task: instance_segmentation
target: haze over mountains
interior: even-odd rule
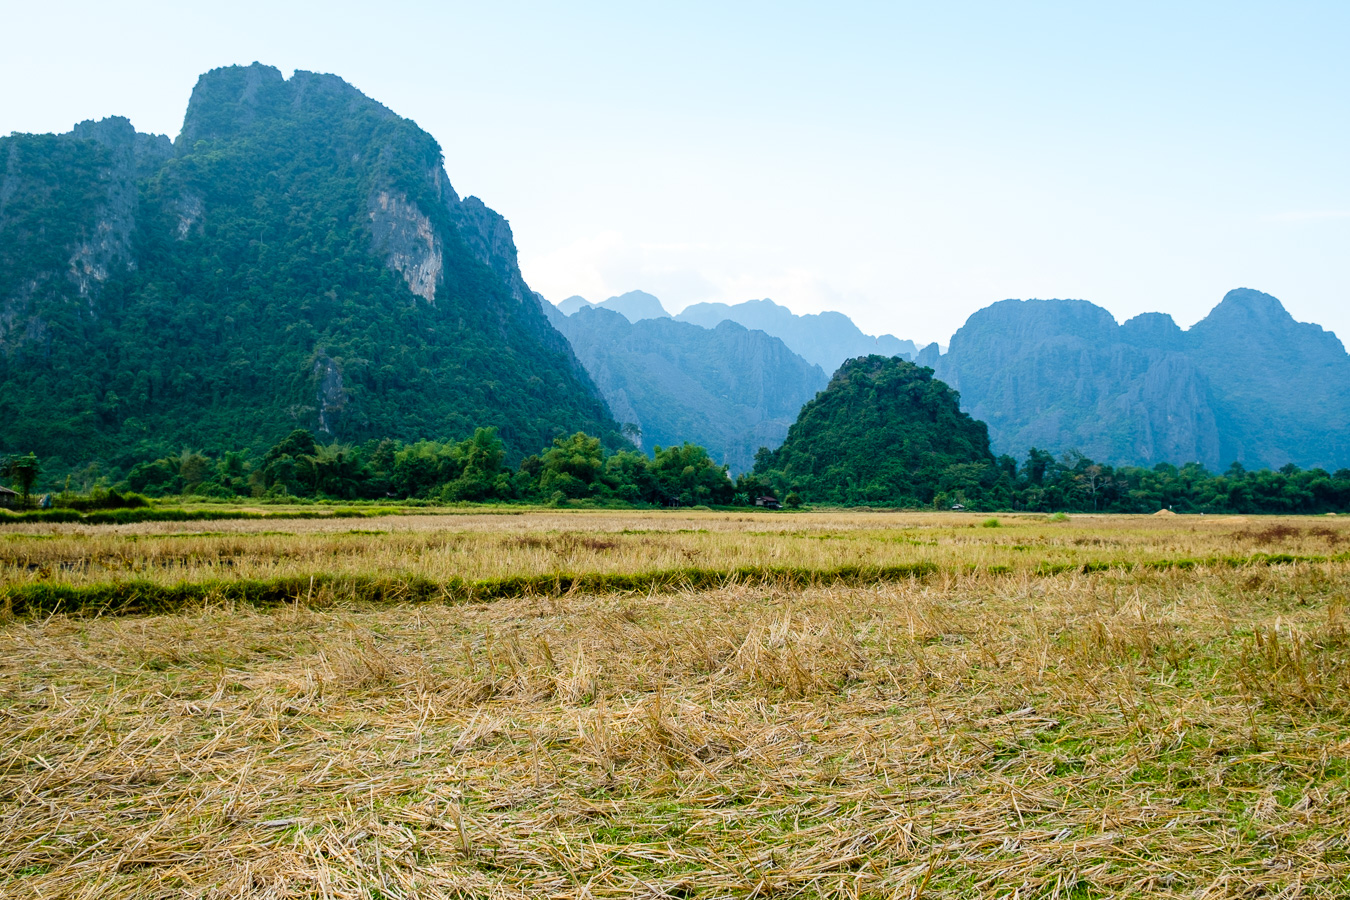
[[[737,472],[749,470],[758,447],[778,448],[803,405],[825,387],[830,374],[847,358],[872,354],[913,356],[913,342],[866,335],[845,315],[832,312],[801,317],[767,299],[731,305],[698,303],[672,318],[657,297],[642,291],[631,291],[594,304],[577,295],[561,301],[551,322],[566,335],[619,420],[637,425],[643,446],[695,441]]]
[[[635,426],[630,435],[643,450],[692,442],[705,446],[716,461],[729,465],[734,473],[750,470],[758,447],[780,445],[803,405],[827,385],[827,374],[789,350],[780,339],[727,320],[710,329],[666,318],[649,318],[631,322],[613,309],[586,307],[556,322],[606,399],[617,421]]]
[[[706,446],[714,458],[737,473],[750,470],[759,447],[778,448],[802,407],[827,385],[829,376],[846,358],[872,353],[913,356],[914,344],[887,335],[877,338],[863,334],[846,316],[838,313],[798,316],[766,299],[738,304],[699,304],[672,318],[655,296],[642,291],[631,291],[594,304],[577,295],[560,302],[550,320],[566,336],[619,421],[636,427],[629,435],[645,448],[689,441]]]
[[[1315,325],[1295,322],[1275,297],[1243,288],[1230,292],[1208,317],[1185,332],[1166,314],[1148,313],[1119,325],[1107,310],[1082,300],[1003,300],[973,314],[943,354],[935,343],[914,354],[912,343],[889,336],[867,337],[842,313],[797,316],[766,299],[738,304],[695,304],[673,319],[713,329],[730,321],[778,338],[804,360],[875,355],[913,358],[961,393],[961,410],[987,423],[994,451],[1022,459],[1033,446],[1059,454],[1074,449],[1102,462],[1145,466],[1196,461],[1215,471],[1236,461],[1250,468],[1295,465],[1333,470],[1350,465],[1350,358],[1337,338]],[[650,390],[618,396],[613,387],[621,376],[647,364],[617,348],[604,360],[605,375],[595,372],[595,339],[581,337],[587,326],[572,317],[560,325],[612,404],[637,419],[651,419],[651,410],[687,407],[684,427],[709,445],[730,450],[738,468],[745,451],[730,449],[727,434],[698,424],[701,417],[736,420],[729,407],[710,415],[720,393],[680,390],[665,398]],[[657,298],[636,290],[596,305],[623,314],[642,327],[670,319]],[[592,307],[579,296],[559,304],[559,311]],[[683,342],[691,347],[701,339],[688,331]],[[749,421],[774,419],[760,412]]]
[[[864,333],[844,314],[831,311],[815,314],[798,315],[768,299],[753,300],[731,305],[723,303],[697,303],[672,316],[655,296],[637,289],[594,304],[575,294],[557,304],[558,311],[568,316],[583,308],[595,307],[616,311],[632,322],[648,319],[669,318],[713,329],[726,320],[779,338],[794,352],[830,374],[846,359],[873,354],[912,359],[918,349],[912,341],[899,339],[892,335],[871,336]]]

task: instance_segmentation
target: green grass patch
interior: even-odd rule
[[[480,602],[528,596],[557,596],[573,593],[644,593],[653,591],[717,589],[731,585],[757,584],[793,588],[832,584],[858,585],[925,577],[938,572],[938,566],[923,562],[897,566],[845,566],[822,570],[797,567],[743,567],[727,570],[691,568],[639,573],[564,573],[512,576],[475,580],[455,579],[436,581],[416,576],[342,576],[326,574],[268,579],[223,579],[167,584],[137,580],[77,585],[39,582],[10,586],[0,596],[5,611],[13,616],[82,615],[138,615],[171,613],[190,606],[234,601],[264,607],[314,599],[381,603],[402,602]]]

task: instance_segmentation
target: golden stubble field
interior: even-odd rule
[[[498,515],[13,528],[0,532],[0,589],[50,581],[94,587],[130,578],[163,582],[344,573],[475,579],[531,574],[789,566],[826,571],[931,562],[924,576],[790,586],[736,579],[702,590],[529,593],[485,603],[359,604],[331,587],[274,607],[209,601],[161,616],[12,618],[0,623],[0,895],[7,897],[1343,897],[1350,893],[1350,656],[1346,603],[1350,528],[1336,519],[1001,517],[860,513],[774,514],[544,512]]]
[[[1266,554],[1350,558],[1350,518],[1342,525],[1337,518],[1078,516],[1057,523],[1042,515],[972,515],[863,512],[799,513],[531,511],[505,510],[490,513],[390,516],[368,519],[250,520],[112,525],[0,525],[0,589],[32,582],[88,586],[135,579],[165,584],[238,579],[304,578],[317,574],[344,576],[414,576],[434,580],[475,580],[560,573],[635,573],[689,569],[728,571],[745,567],[793,567],[822,571],[848,566],[903,566],[922,564],[953,571],[1023,571],[1075,565],[1188,561]]]

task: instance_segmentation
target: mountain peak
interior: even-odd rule
[[[179,140],[179,147],[189,149],[196,141],[235,137],[253,126],[259,119],[300,114],[330,113],[339,116],[359,109],[382,118],[396,118],[394,113],[336,75],[297,70],[288,81],[277,68],[256,62],[248,66],[230,66],[213,69],[200,76],[191,94]]]
[[[579,295],[573,295],[557,303],[557,310],[567,317],[584,308],[591,308],[596,305]]]
[[[145,176],[174,153],[172,144],[167,136],[138,133],[130,120],[121,116],[111,116],[98,120],[86,120],[76,123],[69,135],[75,139],[94,141],[109,151],[116,162],[128,168],[136,168],[136,175]]]
[[[1287,326],[1295,321],[1278,299],[1261,291],[1245,288],[1230,290],[1218,305],[1195,327],[1202,328],[1219,323],[1236,326],[1260,328],[1274,326]]]
[[[1314,351],[1330,360],[1338,360],[1345,355],[1345,349],[1335,334],[1314,323],[1298,322],[1276,297],[1256,290],[1240,288],[1228,292],[1223,299],[1208,315],[1189,330],[1187,338],[1243,344],[1270,349],[1281,346],[1288,352],[1303,356]]]
[[[640,290],[635,290],[609,298],[597,306],[620,313],[632,323],[645,319],[670,318],[670,315],[656,296]]]
[[[1160,349],[1178,349],[1184,344],[1184,334],[1170,315],[1156,312],[1148,312],[1134,316],[1120,325],[1119,337],[1126,343],[1138,346]]]
[[[1108,341],[1114,338],[1118,324],[1110,312],[1087,301],[1074,299],[1035,299],[1025,300],[1010,299],[996,302],[972,314],[951,339],[951,351],[964,351],[974,346],[987,345],[1004,347],[1038,343],[1050,337],[1073,338],[1091,341]]]

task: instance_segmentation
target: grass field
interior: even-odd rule
[[[411,516],[360,520],[252,520],[111,525],[9,525],[0,530],[0,591],[10,612],[0,626],[0,896],[9,897],[1339,897],[1350,895],[1350,554],[1350,523],[1335,519],[977,516],[872,513],[526,512]],[[112,615],[142,608],[127,597],[157,598],[159,614]]]

